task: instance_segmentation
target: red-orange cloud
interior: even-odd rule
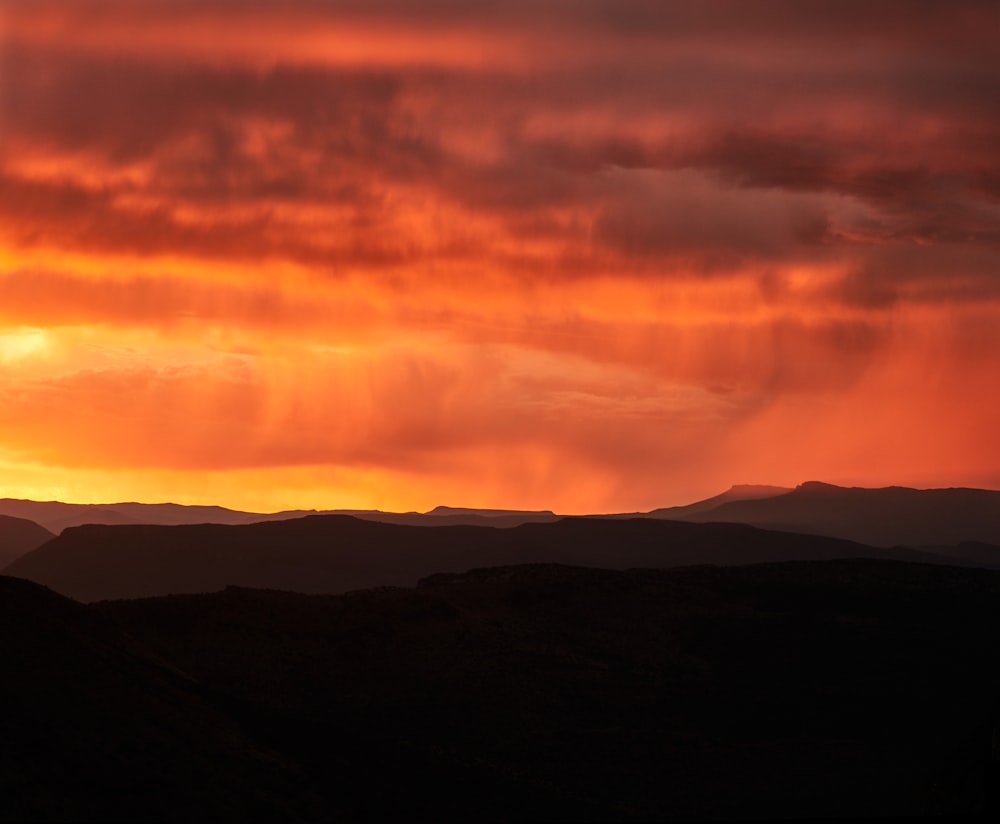
[[[642,2],[409,3],[42,2],[0,8],[0,467],[36,497],[47,469],[61,498],[100,476],[102,490],[260,506],[329,505],[431,506],[442,501],[581,509],[635,508],[675,502],[739,480],[791,483],[811,477],[859,483],[998,484],[1000,395],[992,376],[1000,359],[1000,115],[995,3],[803,2],[653,4]]]

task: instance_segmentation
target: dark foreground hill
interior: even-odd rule
[[[0,570],[17,558],[35,549],[55,537],[52,533],[30,520],[0,515]]]
[[[671,514],[666,510],[667,517],[700,522],[712,521],[745,523],[764,528],[832,536],[876,546],[954,546],[966,541],[1000,545],[1000,491],[955,488],[922,490],[900,487],[875,489],[846,488],[810,481],[784,494],[756,499],[726,501],[715,507]],[[999,556],[993,562],[1000,565]]]
[[[97,820],[247,820],[254,818],[298,818],[313,815],[320,805],[295,765],[248,737],[237,722],[210,703],[190,678],[148,656],[99,613],[26,581],[0,577],[0,820],[92,821]]]
[[[933,556],[906,549],[879,549],[830,538],[769,532],[738,524],[699,524],[652,520],[564,519],[556,522],[524,524],[510,529],[464,526],[434,528],[370,522],[347,516],[313,516],[295,520],[239,526],[208,525],[162,526],[86,526],[73,528],[8,566],[3,573],[38,582],[81,601],[214,591],[230,585],[279,589],[310,593],[336,593],[373,586],[412,586],[423,576],[439,572],[460,572],[476,567],[531,563],[559,563],[617,569],[636,567],[668,567],[703,563],[726,564],[861,557],[903,560],[933,560]]]
[[[739,567],[617,572],[547,565],[432,576],[415,589],[380,589],[333,597],[234,589],[220,593],[101,604],[91,607],[199,682],[238,718],[243,730],[302,769],[353,818],[600,819],[634,820],[990,813],[997,777],[997,712],[1000,695],[1000,572],[875,561],[838,561]]]

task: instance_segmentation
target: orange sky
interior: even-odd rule
[[[738,482],[1000,486],[1000,61],[995,42],[1000,10],[995,2],[691,2],[299,2],[215,0],[0,2],[0,495],[77,501],[170,500],[257,509],[360,507],[425,510],[438,504],[596,511],[644,509],[695,500]]]

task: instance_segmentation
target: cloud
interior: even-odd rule
[[[989,462],[984,418],[969,412],[969,435],[954,434],[922,462],[904,455],[902,435],[924,443],[942,426],[961,427],[961,402],[998,409],[983,376],[1000,351],[992,326],[1000,299],[1000,117],[996,3],[804,2],[427,2],[60,2],[41,0],[0,6],[0,338],[40,329],[51,345],[4,362],[0,445],[73,472],[112,465],[135,472],[279,473],[300,490],[306,465],[369,485],[366,501],[431,475],[442,489],[463,490],[462,475],[473,473],[481,493],[520,503],[549,489],[569,506],[575,477],[581,501],[626,504],[637,491],[749,480],[791,482],[828,468],[846,478],[886,438],[885,462],[929,478],[935,461],[972,476]],[[954,376],[934,384],[951,399],[928,401],[917,372],[923,362]],[[78,427],[60,427],[67,408],[80,410]],[[752,473],[754,465],[780,467],[781,478]],[[770,459],[787,435],[793,456]],[[518,466],[530,477],[516,494]]]

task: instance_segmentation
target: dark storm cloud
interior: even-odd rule
[[[911,277],[908,269],[866,263],[864,249],[891,246],[998,247],[1000,74],[990,33],[1000,14],[992,3],[809,2],[625,3],[343,3],[7,3],[0,98],[7,234],[15,243],[200,256],[285,258],[299,262],[391,266],[438,259],[483,259],[573,275],[602,268],[669,274],[678,264],[701,273],[782,261],[827,262],[839,255],[855,264],[852,279],[874,277],[876,287],[843,291],[874,307],[901,297],[886,281]],[[459,31],[468,50],[500,55],[497,65],[449,63],[446,45],[434,61],[435,37]],[[305,45],[316,31],[332,37],[343,29],[362,43],[353,62]],[[183,52],[186,20],[194,37],[229,30],[217,52]],[[413,229],[410,214],[439,209],[434,238]],[[98,186],[80,176],[92,161],[104,179]],[[539,247],[512,255],[507,240]]]

